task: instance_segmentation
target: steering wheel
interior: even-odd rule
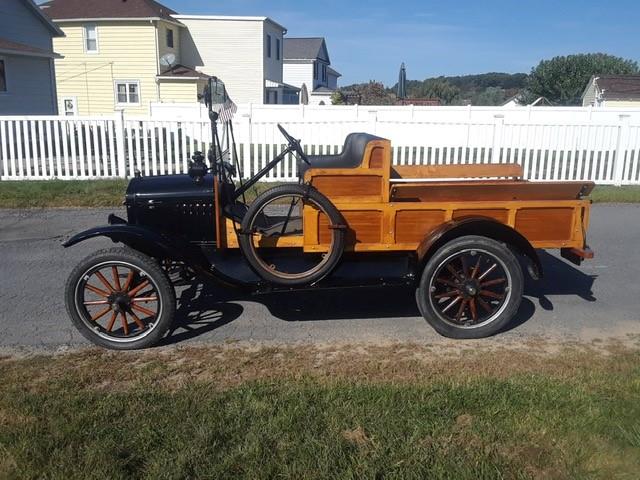
[[[284,137],[285,137],[289,144],[294,149],[296,153],[303,161],[309,165],[311,165],[306,155],[301,146],[300,141],[294,138],[279,124],[277,124],[278,128]]]

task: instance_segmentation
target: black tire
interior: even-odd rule
[[[265,205],[281,197],[292,196],[301,196],[308,199],[328,217],[331,225],[345,225],[341,214],[331,202],[315,188],[304,185],[282,185],[269,190],[260,195],[250,206],[242,221],[239,243],[245,258],[255,273],[268,282],[279,285],[287,286],[308,285],[317,282],[326,276],[338,265],[345,248],[345,230],[341,228],[331,229],[332,237],[330,249],[324,256],[320,265],[308,273],[298,275],[294,274],[289,275],[269,268],[260,257],[259,252],[260,248],[254,247],[252,232],[257,219]]]
[[[83,260],[74,268],[66,283],[65,299],[67,311],[73,323],[83,336],[96,345],[115,350],[131,350],[147,348],[155,345],[165,336],[174,319],[176,306],[175,292],[167,276],[157,261],[137,251],[126,248],[113,248],[98,251]],[[149,309],[149,303],[153,304],[154,310]],[[91,301],[88,295],[92,295],[96,299]],[[117,324],[118,330],[112,330]]]
[[[446,337],[458,339],[473,339],[484,338],[500,332],[508,325],[518,310],[522,299],[523,287],[523,276],[520,264],[508,246],[495,240],[479,236],[464,236],[451,241],[439,249],[426,263],[416,294],[417,303],[421,314],[438,333]]]

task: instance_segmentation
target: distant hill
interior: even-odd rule
[[[443,103],[457,105],[498,105],[525,89],[528,75],[523,73],[510,74],[506,73],[491,72],[482,74],[459,76],[444,76],[429,78],[422,81],[413,80],[407,81],[407,93],[410,98],[442,97]],[[389,90],[395,93],[397,84]]]
[[[409,98],[438,98],[444,105],[484,105],[488,106],[499,105],[525,89],[528,75],[523,73],[512,74],[508,73],[490,72],[491,73],[460,76],[444,76],[428,78],[424,80],[408,80],[407,85],[407,94]],[[373,83],[364,84],[358,84],[341,87],[341,90],[347,92],[365,88]],[[386,89],[386,101],[394,102],[397,84]]]

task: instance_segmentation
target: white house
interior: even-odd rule
[[[337,80],[341,75],[330,67],[331,63],[324,37],[317,38],[286,38],[284,42],[284,82],[299,88],[305,85],[309,94],[309,104],[315,105],[324,104],[331,105],[331,96],[337,88]]]
[[[230,97],[236,103],[280,104],[290,102],[293,96],[297,99],[298,88],[283,83],[283,37],[286,33],[286,28],[267,17],[185,15],[172,16],[187,27],[180,46],[182,61],[188,65],[194,65],[198,71],[220,78],[225,84]]]
[[[606,107],[640,107],[640,75],[596,75],[592,76],[583,93],[582,98],[583,106]]]
[[[54,59],[60,57],[54,53],[52,37],[64,37],[63,32],[49,20],[49,19],[32,0],[0,0],[0,115],[43,114],[57,114],[57,101]]]

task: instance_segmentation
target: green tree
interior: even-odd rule
[[[335,90],[331,96],[331,101],[332,105],[343,105],[347,102],[343,94],[340,90]]]
[[[545,97],[552,102],[562,105],[579,105],[581,101],[581,96],[588,82],[592,75],[617,74],[631,74],[638,73],[638,63],[634,61],[601,53],[581,54],[555,57],[550,60],[543,60],[537,67],[533,68],[528,80],[525,102],[541,97]]]
[[[497,106],[501,105],[505,102],[506,98],[506,94],[504,89],[497,87],[487,87],[474,98],[472,102],[473,105],[484,106]]]
[[[437,98],[445,105],[451,105],[460,95],[460,89],[452,85],[447,81],[439,79],[427,80],[418,88],[416,96],[423,98]]]

